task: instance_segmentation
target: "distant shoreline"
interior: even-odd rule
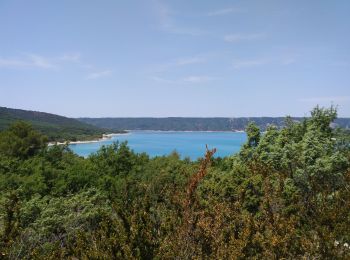
[[[211,131],[197,130],[199,131],[193,130],[124,130],[128,132],[124,133],[121,133],[103,134],[103,137],[98,139],[92,140],[80,141],[76,141],[56,142],[50,142],[49,141],[48,146],[59,145],[70,144],[68,145],[75,144],[81,144],[96,143],[104,141],[109,140],[114,136],[127,135],[131,133],[132,132],[154,132],[161,133],[159,132],[170,133],[179,133],[183,132],[188,133],[201,133],[199,132],[206,133],[242,133],[246,132],[242,130],[226,131]]]
[[[108,140],[112,138],[114,136],[125,135],[129,134],[128,132],[126,133],[117,133],[107,134],[103,134],[102,138],[97,139],[93,140],[79,141],[75,141],[57,142],[50,142],[49,141],[48,146],[59,145],[70,144],[68,145],[75,144],[80,144],[95,143]]]
[[[132,132],[195,132],[212,133],[210,132],[217,133],[223,132],[228,133],[243,133],[246,131],[242,130],[144,130],[146,129],[140,130],[129,130],[131,129],[125,131]]]

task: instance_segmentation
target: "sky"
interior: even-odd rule
[[[344,0],[254,0],[231,1],[193,0],[73,0],[48,1],[44,0],[0,0],[0,106],[47,112],[72,117],[166,117],[171,116],[214,117],[267,116],[305,116],[317,104],[324,106],[337,105],[339,117],[350,117],[350,0]]]

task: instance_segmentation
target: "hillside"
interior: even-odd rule
[[[28,122],[37,130],[48,137],[49,141],[78,140],[84,140],[98,138],[103,134],[106,130],[74,119],[48,113],[34,111],[30,111],[18,109],[13,109],[4,107],[0,107],[0,131],[5,129],[11,124],[19,120]]]
[[[244,130],[247,125],[250,121],[254,121],[262,130],[266,130],[268,125],[273,124],[280,127],[283,126],[285,118],[283,117],[251,117],[229,118],[195,118],[173,117],[169,117],[167,118],[77,118],[82,122],[104,128],[115,129],[142,130],[159,130],[168,131],[172,130],[179,131],[235,131]],[[350,118],[339,118],[335,120],[335,125],[344,128],[350,128]],[[304,118],[293,118],[293,120],[302,121]]]

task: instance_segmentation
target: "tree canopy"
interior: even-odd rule
[[[132,151],[125,142],[104,147],[87,158],[79,157],[66,146],[45,146],[45,138],[26,124],[19,123],[0,133],[0,258],[9,259],[220,259],[241,259],[245,258],[262,259],[346,259],[350,257],[350,134],[345,130],[331,128],[330,124],[336,119],[336,109],[316,107],[302,123],[287,117],[283,129],[270,125],[264,133],[252,122],[247,128],[247,141],[238,154],[223,158],[212,158],[214,151],[210,151],[199,161],[181,160],[178,154],[151,158],[146,154],[138,154]]]

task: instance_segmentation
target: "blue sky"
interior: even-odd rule
[[[304,116],[317,104],[328,106],[333,103],[339,106],[339,116],[350,117],[350,1],[302,0],[279,1],[265,0],[219,1],[191,0],[108,0],[98,1],[78,0],[54,1],[0,0],[0,106],[49,112],[72,117],[87,116],[93,117],[180,116],[226,116],[230,117],[247,116]]]

